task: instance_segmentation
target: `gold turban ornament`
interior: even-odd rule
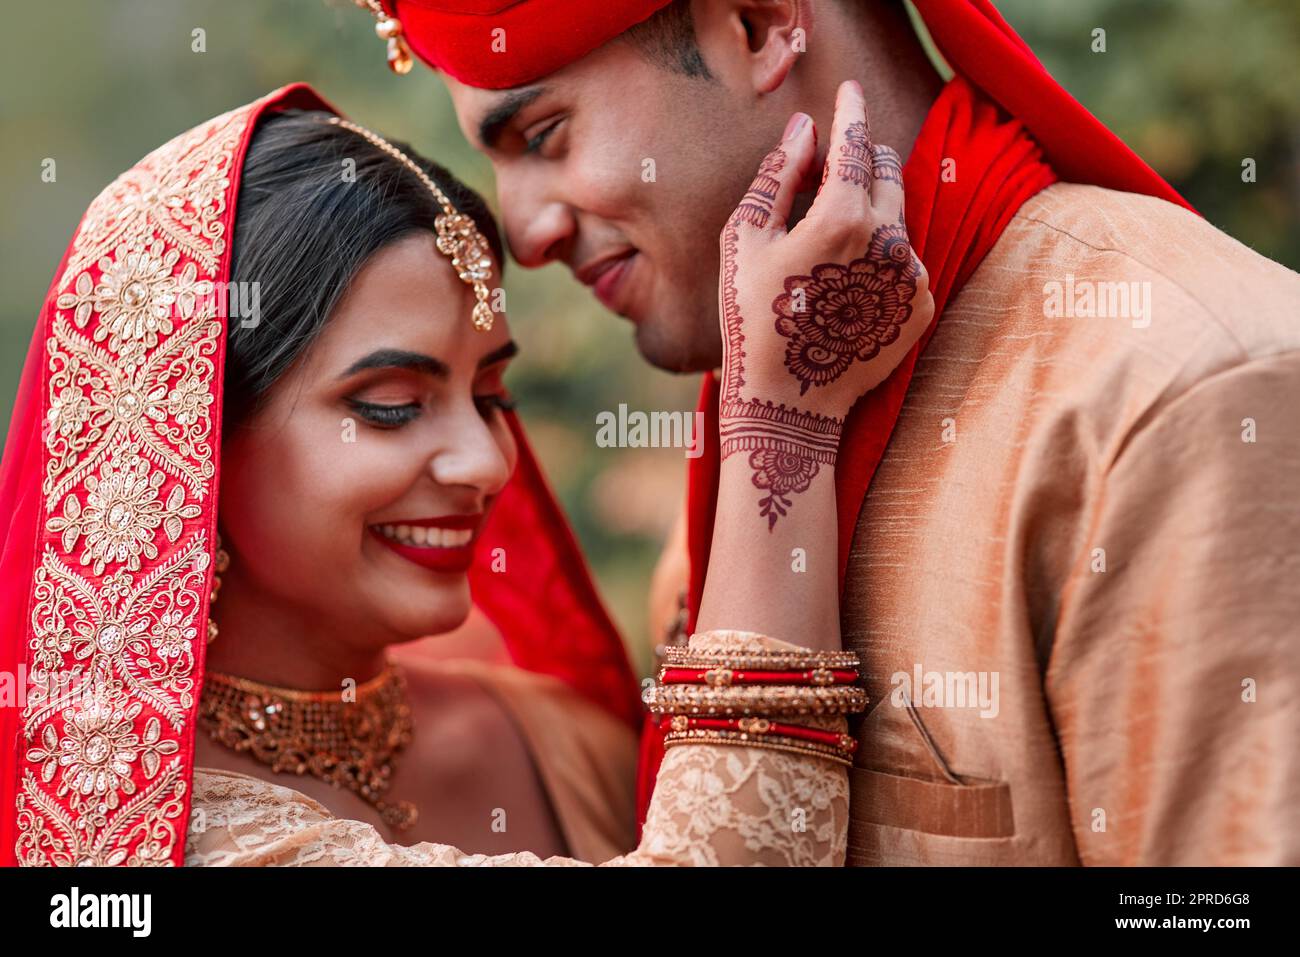
[[[375,29],[378,36],[387,42],[387,61],[390,69],[396,74],[405,75],[410,71],[413,65],[413,58],[409,47],[404,38],[401,22],[396,18],[388,15],[383,8],[379,0],[353,0],[357,6],[373,14],[376,19]]]

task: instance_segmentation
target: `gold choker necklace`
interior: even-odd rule
[[[390,803],[381,799],[391,782],[395,754],[412,741],[413,727],[405,680],[400,670],[390,663],[380,675],[358,686],[347,701],[343,691],[310,692],[275,687],[239,677],[215,672],[206,673],[198,722],[215,740],[239,753],[246,753],[278,773],[308,774],[356,793],[379,811],[387,824],[400,831],[414,825],[419,810],[408,800]]]

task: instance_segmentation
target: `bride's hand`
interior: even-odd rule
[[[738,423],[729,449],[724,426],[724,452],[760,449],[796,451],[807,428],[814,454],[833,435],[837,444],[840,424],[858,398],[882,382],[900,362],[934,317],[934,305],[925,268],[912,250],[904,223],[902,171],[897,152],[870,142],[862,88],[850,80],[839,88],[822,184],[806,217],[787,232],[786,224],[794,199],[815,161],[816,139],[811,117],[795,114],[782,142],[765,157],[748,192],[726,224],[721,237],[720,313],[724,343],[721,417]],[[829,457],[814,455],[810,461],[833,461],[833,447]]]

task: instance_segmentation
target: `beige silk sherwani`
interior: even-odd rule
[[[842,619],[844,644],[862,655],[873,702],[868,715],[853,724],[861,746],[850,776],[849,865],[1300,864],[1300,277],[1250,251],[1192,214],[1157,199],[1075,184],[1056,184],[1026,203],[963,289],[951,300],[918,364],[894,434],[860,512],[848,566]],[[675,534],[657,569],[651,603],[656,635],[673,618],[688,570],[683,535]],[[1119,282],[1133,283],[1124,315],[1107,315]]]
[[[1076,184],[1057,184],[1028,201],[946,311],[918,365],[894,435],[862,507],[849,559],[843,619],[845,646],[862,654],[875,708],[858,725],[860,752],[851,776],[850,864],[1300,864],[1300,276],[1254,253],[1196,216],[1160,200]],[[1125,316],[1089,315],[1088,290],[1121,307],[1105,283],[1133,283]],[[973,708],[958,692],[977,688],[982,672],[990,696]]]

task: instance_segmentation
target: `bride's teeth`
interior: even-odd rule
[[[473,537],[473,531],[468,529],[453,529],[399,524],[378,526],[380,533],[387,538],[408,546],[434,548],[454,548],[466,546]]]

